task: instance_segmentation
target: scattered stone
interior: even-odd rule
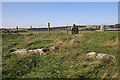
[[[112,55],[106,55],[106,58],[113,59],[116,57]]]
[[[97,54],[96,52],[90,52],[86,54],[86,57],[89,58],[95,58]]]
[[[71,44],[75,43],[79,43],[79,41],[74,39],[73,38],[70,42]]]
[[[44,49],[37,49],[33,50],[33,52],[41,55],[45,55],[45,51],[46,53],[47,49],[42,48]]]
[[[28,50],[26,49],[19,49],[13,52],[13,53],[17,55],[24,55],[28,53]]]
[[[42,49],[37,49],[33,50],[33,52],[39,54],[43,53]]]
[[[34,53],[34,51],[32,50],[28,50],[28,53]]]
[[[44,49],[37,49],[33,50],[21,49],[14,51],[13,53],[17,55],[24,55],[30,53],[28,54],[33,53],[34,53],[42,55],[45,55],[45,51],[46,53],[47,49],[42,48]]]
[[[114,59],[116,57],[112,55],[99,53],[100,54],[97,54],[96,58],[102,59],[101,58]]]
[[[115,56],[107,54],[98,53],[98,54],[95,52],[90,52],[86,54],[86,57],[89,58],[97,58],[102,59],[103,58],[110,59],[114,59],[115,57]]]
[[[108,54],[104,54],[100,53],[98,54],[97,54],[96,58],[102,58],[106,56]]]
[[[104,54],[100,53],[98,54],[97,54],[96,58],[102,58],[106,56],[108,54]]]
[[[55,46],[54,46],[49,49],[55,52],[58,52],[59,47]]]

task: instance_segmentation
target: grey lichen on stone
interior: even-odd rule
[[[24,49],[19,49],[13,52],[12,53],[16,55],[28,55],[32,53],[40,54],[41,55],[45,55],[45,52],[48,50],[43,48],[41,49],[30,50]]]
[[[110,60],[115,58],[115,56],[109,54],[105,54],[93,52],[90,52],[86,54],[86,57],[89,58],[96,58],[100,59],[105,58]]]
[[[106,26],[105,25],[101,25],[100,30],[101,32],[105,32],[106,30]]]

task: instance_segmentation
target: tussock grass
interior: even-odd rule
[[[117,78],[118,76],[118,49],[117,44],[118,46],[118,32],[110,31],[101,33],[103,32],[87,31],[82,31],[75,35],[67,34],[66,31],[53,31],[49,32],[45,31],[40,31],[36,32],[32,31],[31,32],[26,32],[14,34],[2,34],[2,41],[3,45],[2,50],[2,58],[3,78]],[[56,53],[49,51],[45,52],[48,54],[41,56],[34,54],[34,53],[28,56],[18,56],[11,54],[14,51],[18,49],[33,49],[44,48],[51,49],[49,48],[53,46],[58,46],[60,50]],[[86,52],[94,51],[98,53],[102,53],[111,54],[117,57],[114,59],[108,62],[107,60],[93,59],[87,59],[85,56]],[[73,39],[78,40],[80,43],[71,44],[70,41]]]

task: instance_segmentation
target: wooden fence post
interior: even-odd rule
[[[50,31],[50,23],[48,23],[48,31]]]

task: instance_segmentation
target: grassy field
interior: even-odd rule
[[[3,78],[117,78],[118,76],[119,69],[118,68],[118,32],[110,31],[105,32],[87,31],[82,31],[75,35],[67,34],[66,31],[53,31],[49,32],[45,31],[38,31],[38,33],[34,34],[33,35],[34,31],[30,31],[26,32],[13,34],[2,34],[2,74]],[[51,51],[47,51],[45,55],[40,56],[40,55],[34,53],[28,56],[18,56],[10,53],[18,49],[37,49],[44,48],[51,49],[49,48],[53,46],[58,46],[60,50],[56,53]],[[116,58],[110,61],[108,61],[100,59],[87,59],[85,56],[86,52],[87,53],[92,51],[93,52],[110,54],[115,56]],[[71,44],[70,42],[72,39],[79,40],[80,43]]]

